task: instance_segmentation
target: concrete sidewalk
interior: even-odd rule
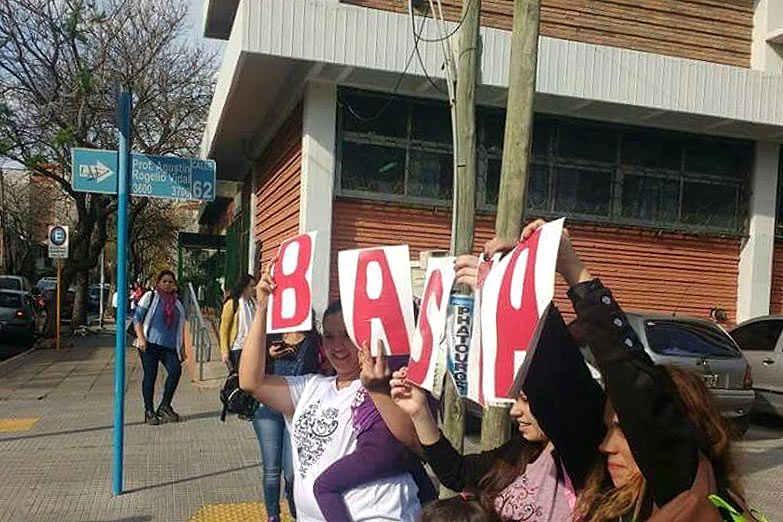
[[[140,386],[141,368],[136,350],[128,349],[126,364],[125,494],[111,498],[111,481],[114,363],[113,335],[94,335],[74,340],[71,348],[62,351],[40,350],[0,364],[0,521],[150,521],[265,520],[261,503],[259,449],[250,423],[229,416],[225,425],[218,420],[220,405],[216,389],[193,386],[185,370],[173,405],[183,418],[181,423],[156,426],[144,425]],[[161,367],[156,397],[160,396],[165,370]]]

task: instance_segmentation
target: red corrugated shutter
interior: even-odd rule
[[[255,220],[255,239],[261,242],[261,259],[263,264],[272,259],[282,241],[296,235],[299,229],[299,217],[302,141],[302,107],[300,104],[294,111],[266,148],[255,168],[256,185]]]
[[[626,309],[644,310],[702,317],[708,317],[711,309],[716,307],[725,309],[733,323],[736,310],[736,293],[740,243],[738,239],[726,239],[674,233],[663,233],[638,229],[571,224],[569,228],[575,245],[593,273],[612,289]],[[331,270],[331,296],[336,298],[339,293],[337,279],[337,251],[383,245],[409,244],[412,258],[417,258],[420,250],[447,249],[450,235],[450,212],[439,209],[418,209],[385,203],[337,199],[334,205]],[[477,252],[493,234],[494,215],[478,215],[476,219],[475,245]],[[565,295],[565,284],[558,282],[555,301],[570,316],[572,308]]]
[[[783,315],[783,240],[776,239],[773,257],[772,276],[770,304],[770,314],[775,315]]]

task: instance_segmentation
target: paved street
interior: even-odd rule
[[[116,499],[110,496],[112,443],[113,337],[97,335],[75,340],[75,346],[59,353],[47,349],[0,364],[0,518],[3,522],[72,521],[144,522],[149,521],[261,521],[259,456],[255,437],[249,424],[230,417],[224,426],[217,418],[219,402],[215,388],[195,387],[184,374],[174,405],[185,418],[180,424],[151,427],[143,424],[139,385],[140,369],[135,352],[129,351],[127,362],[126,493]],[[783,519],[783,429],[779,422],[753,426],[744,441],[738,444],[751,502],[777,521]]]

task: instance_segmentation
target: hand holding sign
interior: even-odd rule
[[[312,326],[312,272],[314,248],[317,232],[309,232],[284,241],[279,248],[272,270],[275,286],[268,309],[268,333],[279,333],[310,330]]]
[[[525,229],[524,240],[517,245],[509,255],[497,261],[488,274],[482,294],[481,331],[483,365],[482,389],[485,400],[489,402],[504,402],[512,400],[509,393],[518,370],[524,372],[528,350],[533,346],[540,319],[554,296],[554,277],[563,226],[563,219],[546,224],[534,223]],[[490,252],[504,250],[510,245],[494,240],[487,245]]]
[[[400,369],[400,370],[393,372],[390,384],[391,390],[390,395],[397,406],[405,413],[412,418],[422,415],[429,415],[429,406],[426,392],[418,386],[414,386],[408,377],[409,373],[407,366]]]
[[[275,289],[274,280],[271,273],[273,263],[271,263],[265,267],[256,286],[256,297],[258,309],[261,310],[265,309],[268,305],[269,298]]]
[[[592,277],[574,249],[567,229],[563,227],[558,248],[556,267],[556,271],[563,276],[569,287],[573,286],[578,283],[592,279]],[[547,225],[546,221],[539,219],[528,224],[523,230],[521,236],[522,241],[526,240],[542,227]]]

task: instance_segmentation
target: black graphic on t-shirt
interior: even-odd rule
[[[326,447],[330,443],[339,424],[338,419],[339,412],[337,408],[331,407],[319,410],[321,401],[317,401],[307,407],[297,419],[293,426],[293,436],[295,440],[299,461],[299,473],[303,478],[310,467],[320,459]]]

